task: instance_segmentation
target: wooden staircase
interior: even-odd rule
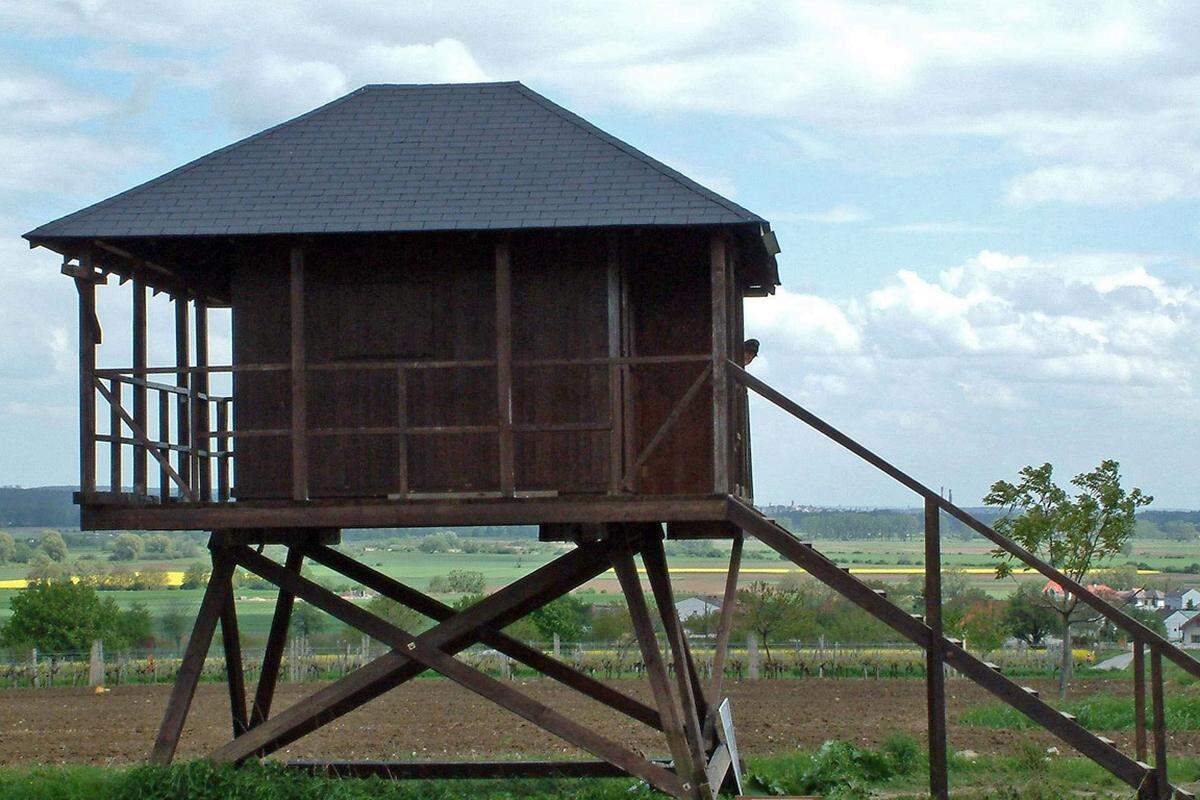
[[[1193,794],[1170,784],[1168,777],[1162,664],[1164,657],[1189,673],[1200,678],[1200,662],[1115,607],[823,421],[731,362],[728,369],[732,378],[767,399],[919,494],[925,502],[926,578],[926,615],[913,615],[780,526],[740,500],[731,500],[728,518],[746,534],[759,540],[926,651],[930,738],[930,795],[943,800],[948,797],[946,758],[945,701],[942,664],[948,665],[1065,742],[1137,791],[1138,800],[1163,800],[1193,798]],[[941,625],[940,554],[940,515],[944,513],[959,520],[1003,550],[1069,591],[1131,637],[1135,644],[1135,716],[1139,751],[1134,759],[1117,748],[1113,742],[1082,727],[1071,714],[1062,713],[1040,699],[1036,691],[1023,687],[1002,675],[997,667],[967,652],[960,641],[944,636]],[[1146,649],[1150,652],[1153,717],[1154,766],[1147,765],[1143,660]]]

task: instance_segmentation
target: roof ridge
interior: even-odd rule
[[[746,222],[764,222],[760,216],[700,184],[667,165],[589,122],[584,118],[557,104],[518,81],[512,83],[517,90],[527,98],[586,132],[644,163],[656,171],[687,189],[721,205],[727,210],[744,217]]]
[[[151,179],[71,213],[43,224],[24,235],[27,237],[44,228],[79,219],[88,215],[121,199],[128,197],[188,171],[216,156],[233,150],[251,142],[265,138],[283,128],[323,112],[353,97],[363,93],[371,85],[366,85],[308,111],[209,152]]]

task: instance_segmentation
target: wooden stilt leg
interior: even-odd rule
[[[925,620],[931,631],[931,642],[926,654],[927,711],[930,795],[937,800],[946,800],[949,796],[948,779],[947,736],[943,641],[941,612],[942,608],[940,538],[940,508],[935,500],[927,498],[925,504]]]
[[[692,752],[680,713],[653,629],[653,625],[632,556],[627,553],[613,553],[612,562],[628,605],[635,634],[638,641],[650,686],[660,713],[669,748],[676,765],[676,774],[684,778],[689,797],[698,797],[702,785],[707,789],[707,782],[703,775],[703,759],[697,761]]]
[[[256,691],[248,727],[252,728],[262,723],[269,716],[287,637],[290,620],[294,604],[294,596],[288,592],[280,589],[263,659],[261,672]],[[285,562],[285,568],[299,575],[303,562],[303,551],[298,547],[290,547]]]
[[[221,611],[220,620],[230,702],[233,736],[238,736],[247,729],[246,695],[243,665],[234,595],[231,590],[227,595]]]
[[[233,563],[228,559],[218,558],[213,561],[213,568],[191,637],[185,650],[165,714],[151,754],[151,763],[168,764],[173,758],[218,620],[227,598],[230,594]]]
[[[722,606],[719,618],[712,669],[712,681],[710,694],[714,706],[719,705],[722,698],[724,670],[736,601],[739,572],[744,539],[741,534],[733,539]]]

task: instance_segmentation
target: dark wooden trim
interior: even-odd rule
[[[731,491],[730,458],[729,381],[727,369],[729,362],[729,318],[728,303],[729,277],[727,243],[724,232],[714,232],[710,240],[711,302],[711,339],[713,390],[713,461],[714,493],[727,494]]]
[[[158,397],[159,441],[170,444],[170,394],[159,390]],[[156,459],[159,463],[159,486],[160,501],[165,505],[171,498],[171,470],[168,457],[164,459]]]
[[[515,488],[512,381],[512,285],[510,241],[502,239],[495,244],[496,360],[498,411],[497,419],[499,430],[498,446],[499,462],[499,486],[502,495],[513,496]]]
[[[632,555],[626,552],[614,551],[611,556],[612,564],[627,602],[633,628],[639,646],[647,676],[662,721],[670,752],[677,766],[677,772],[691,783],[695,783],[698,766],[693,760],[683,722],[654,631],[653,624]]]
[[[606,256],[607,354],[609,359],[608,372],[609,393],[608,406],[610,431],[608,459],[609,463],[609,492],[620,493],[625,486],[623,465],[624,443],[624,411],[622,401],[622,369],[616,361],[622,354],[620,241],[615,233],[609,233],[606,239]]]
[[[228,690],[230,701],[232,733],[235,737],[242,734],[247,729],[248,721],[244,670],[234,594],[231,590],[227,595],[221,609],[220,620]]]
[[[290,250],[290,314],[291,426],[292,496],[294,500],[305,500],[309,497],[308,474],[306,351],[304,336],[304,256],[302,247],[295,245]]]
[[[206,501],[212,501],[212,464],[208,454],[212,447],[208,396],[209,390],[209,374],[205,369],[208,363],[209,349],[208,306],[198,298],[195,302],[194,330],[196,366],[202,369],[194,375],[191,384],[190,402],[193,406],[194,429],[195,433],[194,449],[197,495]]]
[[[1158,796],[1162,800],[1170,800],[1173,794],[1173,790],[1169,782],[1168,769],[1167,731],[1165,713],[1164,682],[1162,655],[1156,648],[1150,648],[1150,678],[1153,720],[1152,732],[1154,748],[1154,783]]]
[[[1140,640],[1134,643],[1133,660],[1134,704],[1135,752],[1138,760],[1144,762],[1148,762],[1147,737],[1147,726],[1145,682],[1145,646]]]
[[[256,727],[269,717],[289,629],[294,602],[294,595],[280,588],[265,649],[259,678],[248,724],[248,728]],[[300,546],[293,546],[288,548],[284,569],[299,575],[302,567],[304,555]],[[235,738],[242,732],[235,732]]]
[[[926,498],[924,511],[925,577],[925,622],[931,632],[930,646],[926,651],[926,679],[928,747],[930,795],[937,800],[949,800],[948,778],[947,733],[943,642],[940,535],[940,510],[938,504]]]
[[[223,399],[217,402],[217,448],[221,454],[217,459],[217,502],[227,502],[230,498],[230,488],[231,440],[228,434],[230,429],[229,409],[231,400]]]
[[[294,760],[286,763],[286,768],[320,776],[346,778],[378,778],[386,780],[400,780],[419,779],[427,780],[547,778],[591,778],[626,777],[627,772],[605,761],[582,760],[576,761],[502,761],[480,762],[454,761],[432,762],[336,761]],[[652,760],[650,763],[669,771],[674,767],[667,761]]]
[[[396,369],[397,402],[396,406],[398,434],[396,438],[397,444],[397,464],[396,491],[401,496],[407,495],[409,491],[407,430],[409,426],[408,419],[408,404],[407,371],[401,367]]]
[[[176,406],[176,429],[179,444],[189,448],[195,447],[191,435],[190,421],[193,404],[190,399],[192,383],[190,365],[189,301],[186,294],[180,293],[174,296],[176,381],[178,388],[188,395],[188,400],[178,399]],[[176,471],[182,484],[191,488],[191,458],[188,452],[179,451],[177,456]]]
[[[148,355],[147,332],[147,303],[146,286],[140,270],[135,273],[132,285],[132,361],[134,370],[144,370],[147,365]],[[133,447],[133,479],[134,493],[148,494],[147,453],[145,447],[139,444]],[[133,417],[144,430],[149,430],[147,387],[135,385],[133,391]]]
[[[151,441],[146,431],[140,428],[130,414],[121,406],[120,398],[113,395],[104,385],[102,381],[96,380],[95,387],[108,402],[119,418],[129,427],[135,438],[149,445]],[[151,446],[147,449],[153,457],[159,461],[161,467],[169,477],[179,488],[182,495],[191,501],[195,499],[191,489],[180,474],[169,466],[169,448],[156,448]],[[184,463],[181,453],[180,463]]]
[[[482,627],[479,632],[480,642],[601,703],[658,730],[662,728],[661,718],[656,710],[491,627]],[[317,546],[305,548],[305,552],[316,562],[438,622],[446,621],[458,613],[453,608],[365,565],[331,548]]]
[[[637,472],[645,463],[670,432],[698,394],[700,389],[713,370],[709,364],[694,380],[677,402],[654,434],[627,469],[624,480],[626,488],[632,490],[636,482]]]
[[[122,445],[121,441],[122,421],[119,411],[121,400],[121,383],[115,379],[111,379],[109,389],[112,395],[118,402],[110,404],[110,417],[109,424],[111,433],[108,439],[110,443],[110,490],[115,493],[123,492],[122,465]]]
[[[452,525],[517,525],[547,523],[599,523],[652,522],[664,520],[710,520],[723,518],[727,507],[725,499],[711,496],[599,497],[558,497],[471,499],[435,499],[400,502],[381,500],[310,501],[305,503],[256,503],[172,504],[168,506],[82,506],[81,525],[88,530],[144,529],[149,530],[204,530],[246,528],[365,527],[410,527]]]
[[[166,765],[172,760],[203,668],[204,662],[223,608],[232,591],[231,582],[233,563],[230,559],[220,558],[213,560],[213,569],[196,620],[191,637],[184,652],[163,720],[158,733],[150,759],[152,763]]]

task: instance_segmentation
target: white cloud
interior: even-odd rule
[[[1115,169],[1086,165],[1046,167],[1018,176],[1009,186],[1006,197],[1007,202],[1020,206],[1054,202],[1084,205],[1137,205],[1200,197],[1199,168],[1191,175],[1155,170],[1128,168]]]
[[[870,213],[857,206],[849,204],[840,204],[823,211],[809,212],[781,212],[771,215],[771,219],[778,222],[812,222],[824,224],[845,224],[865,221],[871,218]]]

